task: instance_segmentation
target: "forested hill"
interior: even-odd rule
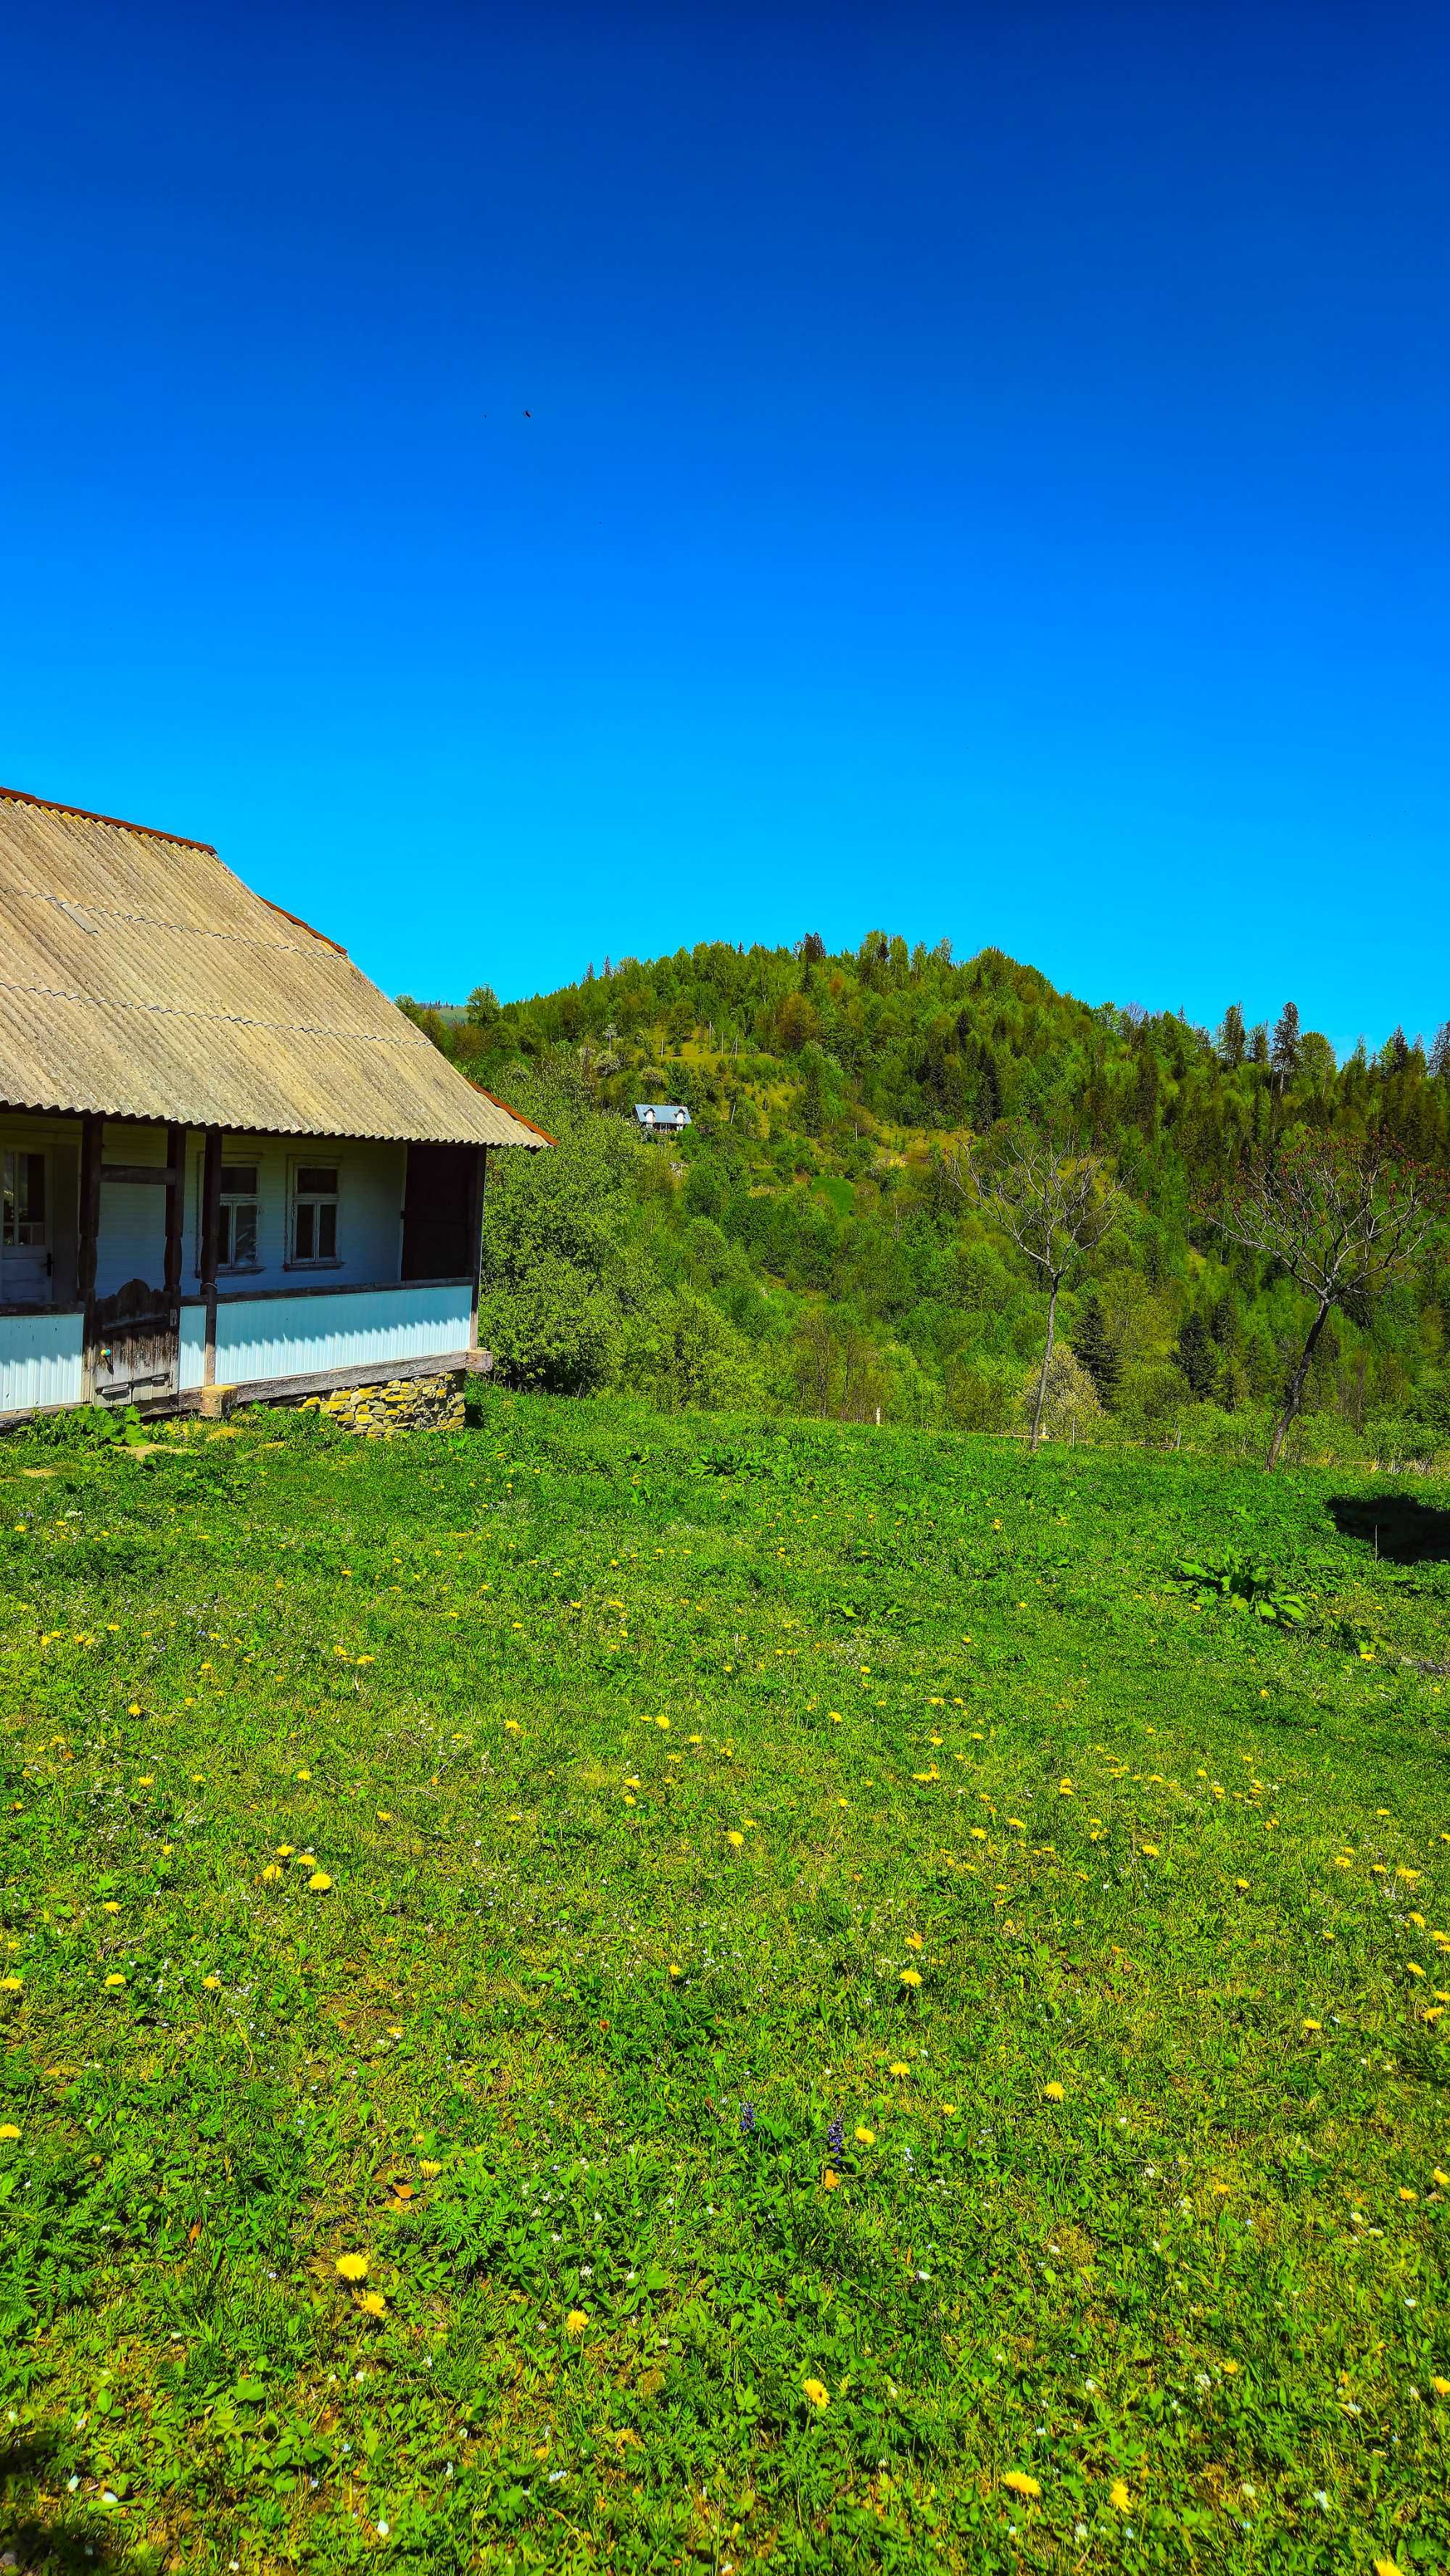
[[[642,1381],[664,1402],[763,1403],[864,1416],[875,1412],[982,1428],[1011,1428],[1041,1332],[1042,1301],[1025,1266],[972,1203],[962,1148],[1006,1120],[1080,1139],[1109,1155],[1132,1207],[1075,1299],[1054,1407],[1079,1437],[1167,1435],[1250,1446],[1256,1414],[1276,1397],[1304,1310],[1293,1283],[1225,1242],[1195,1210],[1203,1191],[1244,1153],[1306,1131],[1385,1136],[1417,1163],[1450,1162],[1450,1023],[1427,1045],[1401,1031],[1343,1061],[1289,1002],[1274,1026],[1247,1027],[1234,1004],[1212,1034],[1175,1013],[1083,1004],[993,949],[962,963],[881,932],[839,955],[811,935],[792,950],[710,944],[647,963],[629,958],[549,995],[501,1006],[487,987],[455,1006],[404,1004],[450,1059],[557,1131],[563,1150],[491,1183],[489,1327],[501,1361],[519,1381],[580,1387]],[[1450,1442],[1449,1283],[1439,1246],[1382,1304],[1364,1328],[1340,1316],[1317,1350],[1305,1439],[1421,1449]],[[643,1145],[631,1131],[634,1100],[684,1101],[695,1124],[679,1145]]]

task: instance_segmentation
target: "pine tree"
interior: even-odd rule
[[[1213,1339],[1202,1315],[1195,1308],[1185,1319],[1179,1330],[1174,1358],[1196,1400],[1202,1400],[1212,1392],[1218,1368],[1218,1356]]]
[[[1443,1078],[1450,1075],[1450,1020],[1446,1020],[1441,1026],[1434,1041],[1429,1060],[1429,1070],[1432,1075]]]
[[[1106,1409],[1111,1407],[1121,1378],[1121,1361],[1110,1337],[1099,1297],[1094,1292],[1082,1303],[1071,1337],[1072,1347],[1078,1360],[1091,1377],[1100,1401]]]
[[[1300,1058],[1300,1014],[1294,1002],[1287,1002],[1274,1029],[1271,1059],[1272,1068],[1282,1090],[1297,1070]]]
[[[1247,1040],[1241,1007],[1238,1003],[1231,1003],[1226,1009],[1217,1040],[1218,1052],[1224,1065],[1232,1069],[1242,1065],[1245,1056]]]

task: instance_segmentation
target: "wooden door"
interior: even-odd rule
[[[93,1323],[93,1388],[96,1401],[119,1405],[165,1401],[176,1394],[179,1378],[179,1305],[139,1278],[129,1281],[111,1297],[96,1302]]]

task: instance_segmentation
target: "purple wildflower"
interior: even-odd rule
[[[753,2133],[756,2125],[756,2116],[752,2103],[746,2100],[742,2105],[740,2116],[740,2127],[742,2135],[748,2137]]]
[[[827,2134],[827,2144],[832,2156],[838,2156],[842,2153],[844,2141],[844,2130],[842,2117],[838,2116],[832,2121]]]

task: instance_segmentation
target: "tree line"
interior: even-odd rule
[[[1275,1421],[1313,1423],[1316,1438],[1423,1450],[1450,1445],[1450,1306],[1434,1177],[1450,1163],[1450,1022],[1428,1043],[1401,1030],[1344,1058],[1287,1003],[1272,1024],[1249,1025],[1235,1003],[1212,1032],[1176,1013],[1082,1003],[994,949],[966,961],[873,931],[855,952],[831,955],[813,934],[786,950],[708,944],[653,961],[610,961],[559,992],[504,1006],[484,987],[459,1006],[404,1005],[463,1071],[562,1120],[590,1233],[554,1265],[558,1295],[517,1271],[494,1321],[504,1363],[534,1384],[649,1383],[662,1400],[778,1404],[1064,1436],[1192,1436],[1248,1446]],[[1327,1299],[1262,1213],[1273,1174],[1321,1215],[1372,1167],[1373,1189],[1419,1211],[1389,1263]],[[1113,1218],[1088,1258],[1052,1281],[1015,1228],[1002,1177],[1031,1156],[1056,1158],[1062,1186],[1089,1168]],[[638,1143],[627,1123],[634,1098],[682,1099],[696,1122],[680,1147]],[[542,1209],[564,1166],[548,1156],[495,1185],[490,1239],[501,1251],[502,1200]],[[506,1335],[549,1307],[549,1351],[506,1357]],[[1257,1236],[1236,1196],[1254,1182],[1261,1194]]]

